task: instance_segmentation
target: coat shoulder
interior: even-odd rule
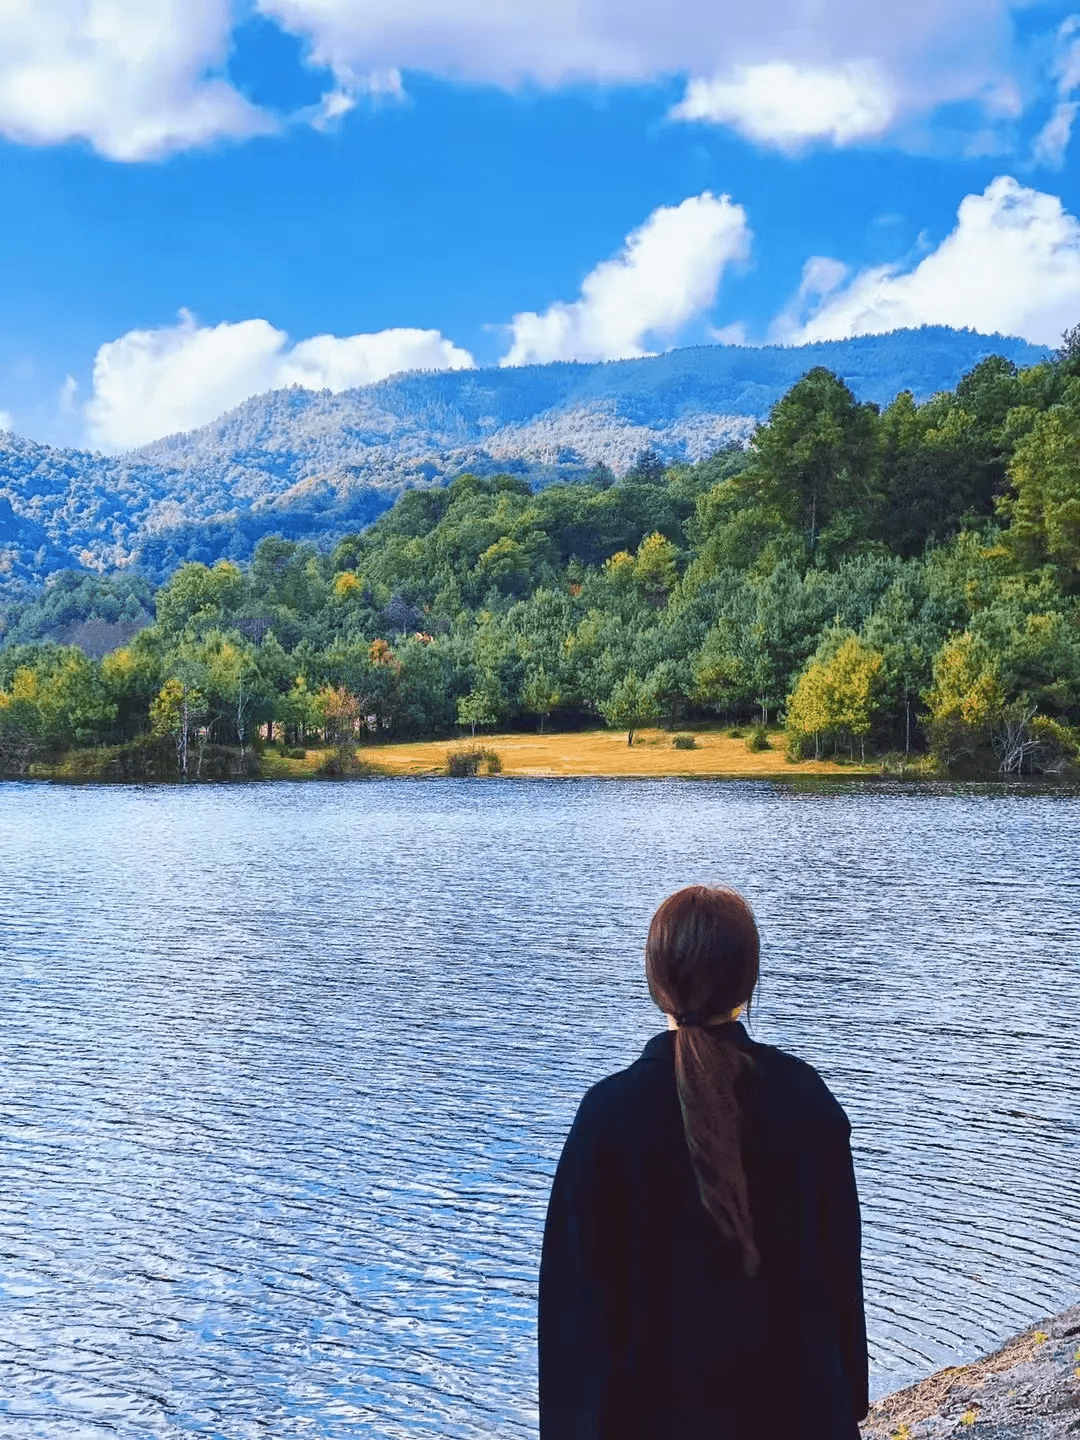
[[[811,1064],[779,1048],[754,1042],[748,1047],[754,1071],[767,1104],[785,1110],[794,1124],[811,1125],[819,1131],[835,1132],[837,1138],[850,1136],[851,1126],[846,1113],[820,1074]]]
[[[593,1084],[585,1093],[579,1105],[572,1130],[582,1137],[586,1135],[595,1142],[626,1140],[628,1131],[638,1132],[647,1124],[647,1117],[669,1110],[672,1103],[677,1107],[673,1067],[654,1056],[644,1056]]]
[[[639,1059],[628,1066],[605,1077],[592,1085],[586,1092],[581,1101],[578,1114],[593,1119],[598,1119],[606,1115],[613,1116],[621,1112],[627,1101],[635,1094],[655,1086],[660,1077],[657,1073],[657,1067]]]

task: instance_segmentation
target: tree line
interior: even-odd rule
[[[574,727],[602,721],[629,733],[648,723],[783,722],[793,756],[932,751],[946,765],[967,757],[1007,772],[1058,769],[1076,755],[1080,707],[1080,335],[1071,332],[1053,360],[1022,370],[1001,357],[984,360],[954,388],[918,405],[907,391],[883,409],[860,401],[828,369],[812,369],[776,404],[747,449],[729,448],[700,463],[666,468],[647,454],[621,482],[601,465],[586,481],[533,489],[521,477],[462,475],[444,487],[410,490],[368,529],[342,538],[330,552],[273,536],[260,542],[249,565],[184,563],[154,594],[136,577],[61,576],[40,598],[8,611],[0,657],[0,766],[17,771],[45,749],[151,743],[174,746],[182,769],[193,747],[217,742],[246,749],[256,737],[349,744],[524,725]],[[98,659],[50,637],[49,613],[72,620],[150,618],[129,642]]]

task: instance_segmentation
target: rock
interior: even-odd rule
[[[864,1440],[937,1440],[941,1437],[968,1437],[972,1440],[1060,1440],[1080,1436],[1080,1303],[1012,1338],[995,1353],[965,1366],[948,1368],[876,1402],[860,1430]]]

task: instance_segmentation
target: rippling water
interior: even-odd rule
[[[0,1027],[0,1436],[7,1437],[510,1437],[535,1435],[535,1280],[547,1189],[562,1140],[584,1087],[633,1059],[658,1024],[641,975],[643,933],[656,902],[683,882],[725,878],[751,895],[763,929],[763,980],[752,1031],[814,1062],[852,1115],[864,1215],[866,1285],[875,1393],[983,1349],[1080,1292],[1080,794],[1076,790],[796,788],[761,783],[444,781],[142,789],[0,785]]]

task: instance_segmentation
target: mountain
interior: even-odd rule
[[[210,424],[115,457],[47,446],[0,433],[0,585],[10,591],[39,583],[55,570],[80,566],[101,571],[134,565],[157,581],[186,559],[246,558],[262,535],[273,533],[325,543],[376,518],[407,487],[433,485],[464,471],[519,473],[535,484],[583,477],[599,460],[623,474],[644,447],[669,462],[697,460],[726,444],[745,442],[781,395],[808,369],[822,364],[842,377],[860,399],[885,405],[906,388],[921,400],[953,385],[980,360],[997,353],[1024,367],[1045,359],[1048,351],[1014,338],[928,327],[800,347],[702,346],[637,360],[402,375],[338,394],[293,388],[254,397]]]

